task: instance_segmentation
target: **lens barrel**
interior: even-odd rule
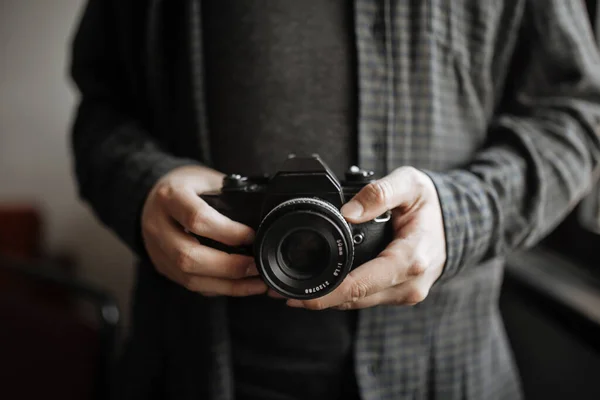
[[[267,214],[257,230],[254,252],[259,272],[266,283],[277,292],[289,298],[308,299],[320,297],[334,290],[349,272],[353,264],[354,252],[351,228],[336,207],[325,201],[317,198],[295,198],[281,203]]]

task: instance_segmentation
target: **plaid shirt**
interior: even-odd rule
[[[364,400],[399,399],[519,399],[520,389],[497,304],[502,277],[503,257],[511,251],[532,246],[561,221],[588,189],[600,157],[600,60],[583,3],[575,0],[431,0],[418,1],[355,0],[359,85],[359,164],[382,174],[402,165],[411,165],[428,172],[438,189],[447,241],[447,260],[443,274],[425,301],[413,307],[381,306],[360,311],[355,356],[358,383]],[[90,57],[75,57],[73,73],[83,97],[73,135],[77,176],[83,197],[91,204],[95,214],[143,258],[144,251],[139,239],[139,211],[146,195],[158,178],[173,168],[200,160],[211,165],[203,93],[200,0],[187,1],[196,124],[202,155],[194,158],[168,144],[109,103],[116,97],[100,95],[96,84],[103,76],[90,74]],[[207,351],[197,350],[207,359],[209,377],[202,381],[197,377],[177,378],[182,386],[204,385],[210,399],[232,400],[232,381],[223,300],[208,299],[199,304],[207,321],[198,332],[210,331]],[[151,1],[150,30],[157,15],[160,1]],[[80,38],[74,45],[83,48],[92,44]],[[92,0],[89,7],[101,7],[101,2]],[[154,60],[148,59],[150,74]],[[165,313],[176,313],[176,305]]]

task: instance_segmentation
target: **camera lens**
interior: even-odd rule
[[[307,279],[324,270],[327,266],[330,256],[330,248],[326,238],[316,231],[311,229],[297,229],[288,235],[282,240],[279,254],[281,255],[284,272],[293,278],[302,279]]]
[[[258,228],[254,247],[254,253],[257,260],[257,267],[264,280],[271,288],[289,298],[308,299],[322,296],[335,289],[351,269],[354,255],[353,241],[350,228],[338,209],[324,200],[313,198],[296,198],[283,202],[271,210],[263,220]]]

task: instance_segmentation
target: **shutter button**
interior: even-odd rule
[[[241,187],[245,185],[247,180],[247,177],[239,175],[240,174],[231,174],[226,176],[223,180],[223,187],[226,188],[234,188]]]
[[[357,166],[352,166],[346,171],[345,176],[346,182],[351,183],[365,183],[370,182],[373,178],[375,172],[367,170],[362,169]]]

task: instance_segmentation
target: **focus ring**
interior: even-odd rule
[[[275,207],[271,210],[267,214],[262,220],[258,228],[260,230],[264,222],[268,220],[270,216],[279,210],[285,207],[294,205],[299,204],[311,204],[323,207],[327,209],[333,213],[343,224],[348,230],[348,232],[351,232],[351,228],[338,209],[328,202],[317,198],[300,197],[289,200],[283,202]]]

